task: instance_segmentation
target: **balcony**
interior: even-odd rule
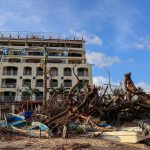
[[[14,58],[10,58],[9,60],[8,58],[8,62],[16,63],[20,63],[21,61],[21,59]]]
[[[31,99],[30,96],[24,96],[24,94],[21,98],[22,101],[29,101]]]
[[[26,87],[31,87],[31,80],[29,79],[24,79],[23,81],[23,85],[21,86]]]
[[[36,85],[36,87],[43,87],[43,82],[37,82]]]
[[[26,59],[25,62],[28,63],[40,63],[41,61],[41,59]],[[29,57],[28,55],[27,57]],[[33,57],[32,55],[31,57]]]
[[[86,68],[78,68],[78,76],[88,76],[88,69]]]
[[[0,102],[14,102],[15,100],[16,92],[6,91],[4,92],[2,92],[0,96]]]
[[[43,74],[43,69],[41,67],[37,67],[39,68],[36,68],[36,75],[38,76],[42,76]]]
[[[27,83],[23,83],[23,87],[30,87],[31,85],[31,83],[29,82],[25,82]]]
[[[37,71],[36,74],[38,76],[43,76],[43,71]]]
[[[64,87],[72,87],[72,81],[70,80],[64,80]]]
[[[43,52],[28,52],[28,55],[33,56],[43,56]]]
[[[58,76],[58,68],[54,67],[51,67],[50,71],[50,75],[53,76]]]
[[[35,100],[43,100],[43,92],[38,92],[40,93],[35,94]]]
[[[7,71],[3,72],[3,75],[7,75],[10,76],[8,75],[12,76],[10,75],[15,76],[17,75],[17,71]]]
[[[37,96],[36,95],[35,100],[43,100],[43,96],[41,95],[42,96]]]
[[[16,88],[16,83],[2,83],[1,87],[4,88]]]
[[[18,80],[14,79],[2,79],[1,87],[4,88],[16,88],[16,81]]]
[[[23,75],[32,75],[32,68],[30,67],[25,67],[23,73]]]
[[[43,87],[43,79],[39,79],[37,80],[36,81],[36,87]]]
[[[32,75],[32,72],[30,71],[24,71],[23,75]]]
[[[9,67],[4,67],[3,70],[3,75],[5,75],[12,76],[10,75],[15,76],[17,75],[18,68],[16,67],[7,66]]]
[[[64,68],[64,76],[72,76],[71,68]]]
[[[61,57],[63,57],[63,53],[53,52],[49,53],[48,52],[48,56]]]
[[[0,96],[0,102],[14,102],[15,100],[15,96]]]
[[[52,79],[54,80],[50,81],[50,87],[58,87],[58,80]]]
[[[30,96],[22,96],[21,99],[23,101],[38,100],[43,100],[43,96],[41,95],[37,96],[36,95],[34,99],[34,95],[32,99],[31,98]]]
[[[69,53],[68,56],[71,57],[82,57],[82,54],[78,53]]]

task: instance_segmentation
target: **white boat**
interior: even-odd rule
[[[120,128],[120,130],[118,131],[101,132],[96,132],[95,135],[97,134],[102,139],[114,141],[118,142],[129,143],[136,143],[145,139],[150,138],[150,135],[146,136],[142,133],[142,129],[138,127],[123,127],[125,128]]]
[[[103,132],[100,136],[100,138],[104,139],[109,140],[120,142],[131,143],[136,143],[144,139],[145,139],[145,138],[136,132],[132,131],[128,132],[129,131],[115,131],[111,132]]]

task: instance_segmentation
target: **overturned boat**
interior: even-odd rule
[[[6,119],[2,122],[0,122],[0,126],[6,127],[6,126],[11,128],[12,130],[12,131],[22,134],[33,137],[48,137],[49,135],[49,128],[47,126],[40,122],[32,121],[25,120],[25,117],[23,116],[18,115],[10,113],[6,115]]]
[[[49,128],[45,125],[39,122],[33,122],[29,123],[25,122],[26,123],[22,126],[11,125],[12,130],[21,134],[23,134],[33,137],[44,137],[48,138],[49,136]]]

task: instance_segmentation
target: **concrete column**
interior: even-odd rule
[[[40,113],[41,110],[41,106],[39,104],[37,107],[38,112]]]
[[[60,78],[65,76],[63,75],[64,71],[64,65],[62,64],[61,66],[61,63],[59,67],[58,65],[58,87],[62,86],[60,85],[63,84],[64,81],[65,80]]]
[[[15,113],[15,105],[11,105],[11,109],[12,113]]]

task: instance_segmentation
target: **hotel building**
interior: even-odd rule
[[[29,100],[24,93],[25,90],[30,87],[33,89],[39,89],[38,93],[34,95],[32,100],[43,100],[43,94],[44,90],[43,81],[44,76],[43,73],[43,68],[44,56],[43,52],[44,48],[44,44],[46,46],[47,64],[47,88],[53,87],[54,88],[60,87],[62,85],[67,88],[71,88],[72,86],[76,84],[77,80],[74,75],[72,69],[75,64],[77,64],[75,68],[75,72],[78,76],[80,80],[83,80],[91,85],[92,83],[92,65],[87,63],[86,57],[85,44],[84,39],[68,38],[62,38],[54,36],[50,36],[50,34],[46,33],[32,33],[34,34],[21,32],[20,33],[14,32],[0,32],[0,102],[11,102]],[[49,70],[51,70],[52,80],[49,74]],[[49,96],[49,90],[47,90],[47,100]]]

